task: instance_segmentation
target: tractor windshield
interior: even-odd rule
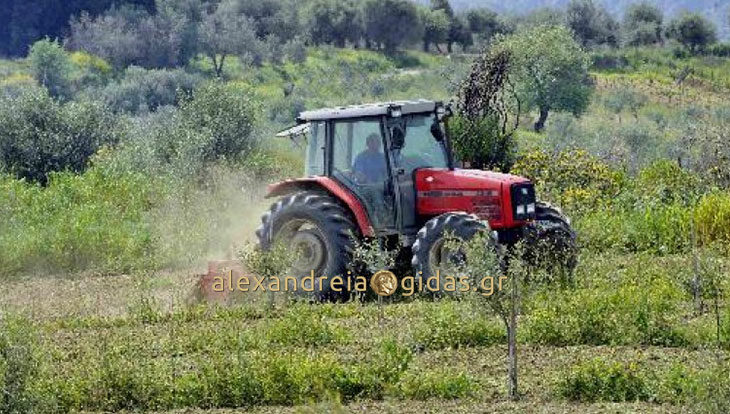
[[[433,114],[413,114],[405,117],[406,124],[404,145],[400,153],[400,157],[403,163],[402,167],[409,173],[418,168],[448,168],[448,160],[443,143],[436,140],[431,132],[431,128],[434,118]]]

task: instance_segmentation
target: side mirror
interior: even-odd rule
[[[403,149],[405,142],[405,133],[401,127],[396,126],[391,129],[391,141],[393,149]]]
[[[441,122],[437,120],[435,120],[430,129],[430,131],[432,135],[436,140],[436,141],[440,142],[444,141],[445,137],[444,130],[443,130]]]

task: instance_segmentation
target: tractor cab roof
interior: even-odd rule
[[[314,121],[323,121],[335,119],[342,119],[386,115],[392,115],[394,110],[400,109],[400,114],[404,115],[408,114],[434,112],[441,103],[427,100],[418,100],[414,101],[397,101],[339,107],[335,108],[326,108],[315,110],[302,112],[297,119],[298,124]]]

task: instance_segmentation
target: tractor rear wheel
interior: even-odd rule
[[[528,225],[526,241],[528,248],[526,254],[527,263],[533,266],[550,271],[559,271],[561,275],[570,279],[578,262],[578,251],[576,234],[572,228],[569,220],[559,208],[544,202],[536,202],[536,220]]]
[[[428,221],[419,231],[412,247],[412,266],[425,292],[442,294],[451,292],[445,292],[444,285],[446,276],[457,277],[445,273],[452,269],[454,265],[458,265],[466,259],[463,252],[453,251],[448,247],[449,241],[468,241],[480,232],[490,233],[489,224],[470,214],[457,212],[443,214]],[[439,275],[438,285],[433,277]]]
[[[309,192],[301,192],[286,197],[275,203],[262,217],[262,224],[256,232],[261,246],[264,250],[269,248],[273,243],[282,242],[290,246],[296,255],[292,270],[293,275],[297,280],[296,293],[305,295],[319,301],[346,300],[350,294],[342,287],[346,285],[346,271],[352,254],[353,244],[351,236],[357,234],[356,227],[352,220],[349,212],[336,200],[325,194]],[[340,287],[343,292],[336,292],[330,288],[331,279],[336,276],[340,276],[344,282]],[[327,277],[320,282],[319,277]],[[314,275],[313,282],[311,277],[312,271]]]

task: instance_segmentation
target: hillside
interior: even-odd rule
[[[701,13],[713,21],[717,26],[720,33],[726,37],[729,32],[728,21],[730,14],[730,3],[720,0],[652,0],[664,11],[666,16],[674,16],[686,10]],[[542,7],[563,8],[568,4],[570,0],[515,0],[511,1],[489,0],[452,0],[453,7],[458,10],[481,7],[489,8],[500,13],[513,14],[523,14]],[[635,0],[599,0],[614,16],[622,16],[624,11]],[[418,0],[424,4],[428,4],[430,0]]]

